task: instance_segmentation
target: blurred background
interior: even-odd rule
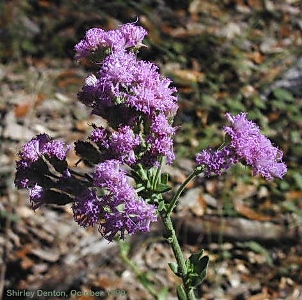
[[[132,237],[128,254],[145,273],[140,279],[118,254],[118,245],[101,240],[97,229],[82,229],[73,222],[70,207],[45,207],[35,212],[31,211],[27,191],[17,191],[13,184],[16,154],[24,143],[38,133],[43,132],[71,143],[88,135],[91,123],[96,120],[87,108],[77,101],[76,93],[81,87],[87,74],[94,71],[89,63],[77,64],[73,59],[73,47],[91,27],[114,29],[121,24],[136,21],[150,32],[144,42],[148,47],[140,50],[140,59],[153,61],[159,66],[162,74],[172,79],[179,92],[179,112],[175,121],[179,128],[175,143],[177,158],[176,163],[165,170],[170,175],[172,188],[176,189],[193,167],[196,153],[207,147],[220,147],[224,140],[222,129],[226,122],[224,115],[227,111],[234,114],[244,111],[283,152],[288,171],[284,179],[270,182],[251,176],[251,170],[238,165],[222,176],[206,179],[200,178],[190,185],[182,197],[174,218],[183,247],[187,254],[203,248],[211,258],[207,279],[198,289],[199,299],[247,299],[251,300],[278,299],[302,299],[302,176],[301,172],[302,152],[302,1],[296,0],[186,0],[98,1],[1,0],[0,5],[0,233],[1,272],[0,291],[4,299],[11,299],[9,290],[65,291],[69,299],[153,299],[143,286],[144,281],[168,299],[176,299],[175,290],[178,281],[166,264],[174,259],[168,246],[161,237],[163,232],[159,222],[149,234]],[[45,296],[36,294],[37,299],[63,299],[59,295]],[[102,291],[103,296],[84,295],[85,291]],[[76,156],[71,153],[70,162],[76,162]],[[19,299],[27,299],[25,295],[20,295]]]

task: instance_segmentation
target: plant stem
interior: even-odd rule
[[[193,170],[193,171],[181,185],[172,199],[170,204],[166,212],[167,215],[170,215],[173,210],[174,209],[181,194],[185,188],[188,183],[200,174],[203,170],[203,168],[199,166]]]
[[[193,287],[188,286],[187,277],[187,269],[184,257],[179,243],[176,234],[171,218],[170,214],[165,214],[161,215],[163,222],[167,231],[167,239],[170,244],[177,262],[179,269],[180,277],[182,278],[184,289],[186,293],[187,297],[188,300],[196,300]]]
[[[185,260],[172,222],[171,214],[176,205],[179,198],[181,194],[184,190],[187,184],[196,177],[203,171],[203,167],[197,166],[193,171],[181,185],[172,199],[171,202],[166,210],[162,211],[161,216],[165,227],[167,231],[167,239],[170,244],[177,262],[179,270],[179,276],[182,278],[184,290],[186,294],[188,300],[196,300],[193,287],[189,285],[187,278],[188,272]]]
[[[165,161],[165,159],[162,155],[160,158],[160,165],[161,166],[157,167],[156,173],[153,179],[154,180],[153,183],[152,189],[153,187],[153,190],[161,179],[160,177],[161,175],[161,171]]]

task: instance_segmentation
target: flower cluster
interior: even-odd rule
[[[178,107],[176,102],[178,98],[174,95],[176,89],[170,87],[171,81],[166,78],[162,78],[156,65],[142,60],[138,60],[134,52],[120,51],[109,54],[103,61],[100,69],[96,75],[89,75],[86,79],[85,84],[82,90],[78,95],[81,102],[88,106],[93,107],[93,113],[107,118],[107,113],[113,109],[128,111],[133,114],[135,111],[135,117],[139,112],[148,116],[158,113],[163,113],[168,117],[174,117]]]
[[[51,139],[47,134],[39,134],[24,145],[19,153],[20,160],[17,161],[17,170],[15,180],[15,185],[19,188],[29,188],[30,200],[35,210],[44,203],[61,204],[65,204],[72,201],[67,192],[68,186],[60,192],[56,192],[56,187],[63,181],[70,176],[66,159],[67,153],[70,149],[70,146],[60,141]]]
[[[98,72],[87,77],[84,85],[78,96],[79,100],[88,106],[94,108],[91,112],[106,119],[108,124],[106,128],[93,125],[93,129],[87,141],[76,141],[75,150],[83,161],[93,167],[91,173],[84,175],[78,174],[69,167],[66,159],[67,151],[71,148],[62,142],[52,139],[44,133],[25,144],[19,153],[20,159],[17,163],[17,171],[15,183],[18,188],[28,188],[30,192],[30,200],[35,210],[43,204],[62,204],[71,203],[75,221],[84,227],[99,224],[100,233],[111,242],[115,237],[124,239],[126,234],[131,235],[138,231],[148,231],[151,222],[156,221],[156,207],[148,203],[148,199],[143,199],[128,182],[128,175],[124,170],[123,164],[135,169],[135,164],[143,164],[148,168],[158,165],[161,157],[166,156],[169,163],[174,160],[173,145],[173,137],[175,130],[172,125],[173,119],[177,109],[176,89],[170,87],[170,80],[162,77],[154,64],[137,59],[135,52],[143,45],[142,41],[147,33],[143,28],[134,24],[125,24],[118,29],[106,31],[99,28],[88,29],[84,39],[75,46],[75,58],[79,59],[102,52],[101,59],[97,64],[100,68]]]
[[[115,160],[107,160],[96,167],[93,177],[94,186],[101,188],[104,194],[102,198],[102,206],[104,210],[103,219],[101,223],[101,233],[110,241],[119,232],[122,239],[124,238],[124,233],[127,232],[130,236],[137,231],[148,231],[150,222],[156,221],[155,206],[147,204],[142,198],[139,198],[133,187],[128,182],[125,172],[122,170],[119,162]]]
[[[205,165],[206,167],[205,172],[205,176],[209,177],[212,173],[219,175],[221,175],[223,172],[228,170],[231,166],[237,162],[237,156],[233,149],[230,147],[226,147],[224,148],[216,151],[212,149],[203,150],[199,153],[196,156],[196,161],[198,165]]]
[[[75,221],[82,226],[92,226],[99,222],[99,230],[104,237],[110,241],[117,237],[124,239],[126,234],[131,235],[139,231],[142,232],[148,231],[150,223],[156,221],[156,207],[148,204],[141,198],[137,194],[133,187],[129,184],[125,173],[120,167],[120,163],[116,160],[107,160],[97,165],[93,174],[92,173],[94,189],[88,189],[76,197],[72,207]],[[98,196],[96,189],[101,190]]]
[[[34,187],[39,179],[45,179],[43,178],[39,178],[42,173],[48,170],[47,161],[52,164],[54,168],[58,171],[62,171],[67,168],[66,157],[70,147],[63,142],[51,139],[48,135],[44,134],[39,134],[24,145],[19,153],[20,160],[17,163],[17,174],[16,178],[15,183],[18,188],[30,188]]]
[[[226,170],[239,161],[241,161],[252,167],[253,171],[253,175],[262,175],[266,180],[271,180],[275,177],[282,178],[288,169],[282,159],[283,154],[281,150],[273,146],[270,140],[260,133],[260,129],[254,122],[250,121],[246,118],[247,113],[243,113],[233,116],[228,113],[225,115],[232,125],[224,127],[224,131],[230,136],[231,140],[230,144],[221,150],[215,151],[211,150],[204,150],[196,156],[196,160],[198,164],[206,166],[206,173],[207,177],[212,172],[220,175],[223,170]]]
[[[166,203],[161,194],[169,189],[166,176],[161,173],[161,165],[165,159],[166,164],[171,164],[175,158],[173,147],[173,141],[176,130],[172,123],[178,107],[175,87],[171,87],[171,81],[160,75],[158,67],[152,63],[137,59],[136,55],[147,32],[141,27],[134,24],[125,24],[118,29],[106,31],[99,28],[88,29],[84,39],[75,46],[76,59],[99,55],[100,59],[96,60],[97,72],[88,76],[78,96],[79,100],[87,106],[92,108],[92,112],[106,120],[106,126],[102,127],[92,123],[92,130],[87,140],[75,142],[75,152],[84,163],[92,168],[84,175],[68,165],[67,156],[70,146],[58,140],[54,140],[45,134],[40,134],[25,144],[19,153],[15,183],[18,188],[28,188],[31,202],[34,210],[44,204],[64,205],[71,202],[75,222],[84,227],[98,225],[100,233],[109,241],[139,232],[150,231],[150,223],[157,221],[157,207],[160,212],[164,210],[171,212],[181,193],[177,193],[171,205]],[[254,123],[246,119],[246,114],[242,113],[236,116],[226,115],[231,124],[223,129],[232,139],[227,146],[216,151],[212,149],[204,150],[197,155],[196,162],[205,168],[197,167],[192,174],[197,176],[204,169],[206,177],[213,173],[219,175],[236,163],[243,162],[251,166],[255,175],[261,175],[270,181],[275,177],[282,178],[286,171],[286,167],[282,160],[282,152],[260,133],[259,127]]]
[[[122,140],[122,133],[125,129],[132,130],[131,134],[135,140],[130,143],[131,156],[123,161],[129,164],[134,162],[141,163],[149,167],[158,165],[159,159],[163,156],[167,156],[167,163],[174,161],[173,138],[175,131],[172,126],[173,118],[177,111],[177,99],[175,95],[176,89],[170,86],[172,81],[161,76],[157,66],[149,62],[138,60],[133,49],[137,49],[142,45],[142,39],[147,33],[142,27],[127,23],[117,30],[106,31],[96,28],[89,30],[83,40],[75,46],[76,58],[86,56],[97,49],[108,53],[103,60],[97,73],[88,76],[82,89],[78,94],[79,100],[86,105],[93,108],[93,113],[106,119],[110,127],[115,131],[112,135],[118,136],[120,141]],[[113,141],[114,137],[108,137],[111,133],[106,132],[108,141],[101,142],[102,146],[101,157],[106,156],[110,158],[119,158],[113,155],[116,151]],[[104,133],[103,127],[92,135]],[[129,152],[125,148],[122,152]]]
[[[97,144],[99,150],[104,153],[106,159],[116,159],[123,163],[130,165],[136,162],[135,151],[140,144],[140,139],[138,135],[134,133],[130,126],[121,126],[117,132],[110,132],[103,127],[99,127],[95,128],[89,137],[91,141]]]
[[[147,31],[143,28],[139,26],[135,26],[134,24],[123,24],[119,29],[106,31],[100,28],[95,28],[89,29],[86,33],[85,38],[78,43],[75,47],[76,54],[75,58],[78,59],[83,58],[89,55],[94,52],[99,48],[108,48],[115,51],[122,50],[132,47],[139,47],[143,45],[142,41],[147,34]]]
[[[253,168],[254,175],[260,175],[268,180],[272,180],[274,177],[281,178],[283,177],[287,170],[286,164],[282,162],[282,158],[283,154],[281,150],[273,146],[270,140],[260,133],[259,127],[254,123],[246,119],[246,113],[242,113],[233,117],[229,114],[226,114],[227,119],[231,122],[231,126],[224,127],[224,131],[231,137],[231,146],[235,151],[239,159],[244,161]]]

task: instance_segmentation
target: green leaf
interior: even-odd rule
[[[160,183],[161,184],[157,184],[156,189],[155,187],[154,192],[161,193],[167,192],[167,191],[171,190],[171,187],[168,185]]]
[[[209,257],[207,256],[203,256],[204,251],[202,250],[197,253],[192,254],[186,261],[187,266],[188,270],[188,276],[190,281],[190,285],[194,287],[195,287],[201,283],[205,278],[206,277],[207,269],[209,261]]]
[[[169,174],[165,173],[161,175],[161,183],[166,185],[168,183],[169,179]]]
[[[160,213],[161,212],[166,208],[166,205],[164,201],[160,201],[157,209]]]
[[[190,258],[189,256],[189,261],[193,264],[199,263],[198,262],[203,255],[204,251],[202,248],[199,252],[191,254]]]
[[[168,263],[169,266],[172,272],[176,275],[180,277],[179,271],[179,267],[177,263],[173,262],[172,263]]]
[[[293,97],[292,93],[287,90],[283,88],[277,88],[273,90],[273,94],[276,98],[276,99],[289,102],[293,102],[294,101],[294,97]]]
[[[177,288],[177,296],[179,300],[187,300],[187,297],[184,289],[182,285],[179,285]]]
[[[189,275],[190,283],[191,286],[195,287],[201,284],[206,277],[207,273],[207,269],[209,261],[209,257],[207,256],[205,256],[201,258],[198,265],[194,267],[194,272],[193,272]]]

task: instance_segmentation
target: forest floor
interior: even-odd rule
[[[149,32],[147,47],[140,55],[144,59],[153,60],[160,66],[162,73],[171,78],[178,89],[180,109],[176,122],[180,127],[175,146],[177,157],[175,164],[164,169],[170,176],[173,192],[185,178],[194,165],[194,154],[207,146],[218,147],[223,139],[220,129],[226,124],[223,115],[226,111],[248,111],[270,137],[284,152],[289,171],[285,180],[268,183],[261,179],[252,177],[246,168],[240,167],[225,175],[208,179],[199,178],[188,187],[182,197],[173,218],[186,256],[203,248],[211,260],[206,279],[197,290],[199,299],[211,300],[302,300],[302,178],[301,174],[302,150],[302,90],[302,65],[296,65],[302,55],[302,1],[225,0],[221,1],[141,1],[140,5],[132,1],[114,1],[97,5],[92,1],[84,2],[79,10],[76,1],[8,1],[0,6],[5,12],[0,24],[6,30],[0,31],[0,224],[0,298],[5,299],[134,299],[153,299],[141,283],[146,282],[160,294],[165,288],[168,299],[176,299],[175,288],[180,280],[169,270],[168,263],[174,260],[168,244],[163,238],[163,228],[160,222],[154,225],[150,233],[133,236],[129,241],[130,249],[128,255],[143,273],[138,274],[120,255],[119,245],[102,239],[97,229],[83,229],[74,222],[70,206],[59,207],[47,206],[33,211],[28,200],[28,192],[14,188],[15,163],[18,152],[23,144],[37,134],[43,132],[69,143],[87,137],[96,118],[75,96],[90,70],[88,65],[78,65],[72,60],[74,44],[82,38],[86,29],[96,26],[112,29],[123,23],[138,20]],[[286,74],[293,66],[296,73],[287,80]],[[68,158],[71,164],[78,160],[72,151]]]

